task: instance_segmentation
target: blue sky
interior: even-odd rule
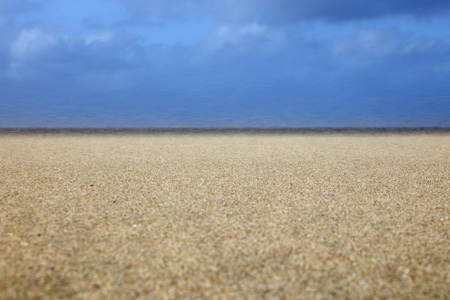
[[[386,0],[374,1],[352,0],[200,0],[196,1],[182,0],[0,0],[0,127],[323,127],[450,126],[450,0]]]

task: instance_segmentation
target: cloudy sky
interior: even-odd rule
[[[0,0],[0,127],[259,127],[450,126],[450,0],[315,0]]]

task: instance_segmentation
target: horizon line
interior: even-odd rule
[[[279,134],[284,133],[288,134],[291,133],[445,133],[450,132],[450,127],[429,126],[431,127],[116,127],[118,128],[110,127],[0,127],[0,134],[118,134],[122,133],[135,134],[197,134],[220,133],[255,133],[266,134],[275,133]]]

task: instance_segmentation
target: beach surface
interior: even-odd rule
[[[0,134],[0,299],[450,299],[450,133],[428,134],[55,134]]]

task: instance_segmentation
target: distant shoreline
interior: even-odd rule
[[[0,128],[0,134],[91,134],[95,135],[102,134],[160,134],[384,134],[393,133],[391,134],[406,133],[412,134],[423,133],[450,133],[450,127],[322,127],[300,128],[208,128],[55,128]]]

